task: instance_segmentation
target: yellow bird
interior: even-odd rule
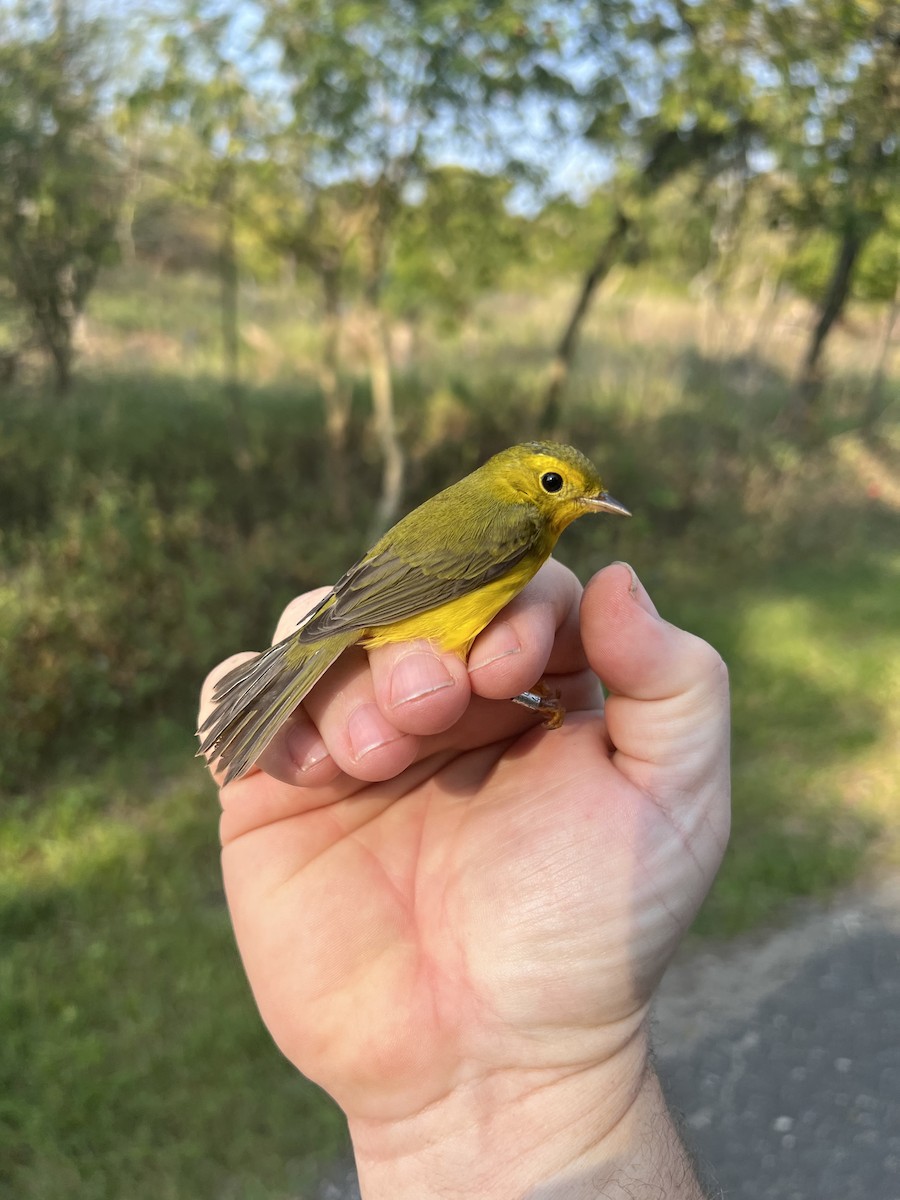
[[[629,510],[606,492],[594,466],[577,449],[557,443],[531,442],[504,449],[468,476],[429,499],[397,523],[339,581],[293,633],[263,653],[235,668],[220,680],[213,695],[213,709],[199,731],[202,754],[218,764],[226,783],[245,774],[316,682],[345,649],[357,644],[366,648],[424,638],[444,652],[455,652],[465,659],[476,636],[525,585],[549,557],[561,533],[577,516],[604,511],[629,516]],[[514,699],[546,716],[551,727],[562,723],[563,710],[538,689]]]

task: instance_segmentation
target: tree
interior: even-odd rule
[[[890,204],[900,188],[900,154],[896,140],[900,121],[900,9],[871,2],[847,5],[838,0],[807,0],[795,6],[765,8],[761,36],[779,80],[782,105],[773,111],[771,144],[779,165],[777,201],[781,215],[803,231],[827,231],[833,235],[835,248],[832,266],[798,376],[789,418],[796,427],[808,424],[821,392],[823,351],[829,334],[845,307],[863,251],[871,238],[886,227]]]
[[[802,0],[789,4],[768,0],[758,4],[725,5],[719,0],[672,0],[671,6],[597,0],[592,19],[609,32],[608,49],[619,82],[585,131],[611,154],[618,167],[619,211],[585,276],[579,296],[557,351],[545,408],[545,424],[554,424],[559,408],[559,393],[570,366],[579,326],[595,287],[625,248],[628,228],[634,232],[644,200],[663,184],[690,171],[700,202],[714,204],[718,211],[711,227],[716,242],[738,227],[748,188],[765,175],[772,202],[769,219],[810,233],[829,232],[834,236],[835,255],[798,379],[791,417],[800,424],[807,420],[818,392],[824,344],[848,297],[864,246],[884,224],[888,203],[900,184],[900,160],[896,132],[900,124],[900,9],[871,0]],[[609,64],[600,58],[591,66],[596,80],[584,89],[585,100],[592,99],[597,87],[608,90]]]
[[[521,260],[525,252],[526,221],[509,213],[508,204],[512,184],[509,179],[456,166],[435,166],[422,171],[421,194],[407,200],[398,216],[387,297],[390,308],[412,319],[428,308],[444,323],[456,323],[464,317],[481,294],[498,285],[512,264]]]
[[[240,191],[243,170],[269,131],[264,101],[251,87],[231,45],[235,17],[230,7],[223,8],[212,0],[190,0],[180,21],[167,31],[160,44],[161,65],[132,95],[129,108],[136,117],[161,117],[177,133],[162,160],[144,166],[165,175],[183,195],[212,208],[217,216],[219,231],[218,264],[224,388],[232,413],[236,464],[246,470],[252,462],[248,427],[243,407],[240,376],[239,285],[237,230],[242,203]]]
[[[723,6],[716,0],[675,0],[681,31],[660,43],[672,47],[675,69],[661,71],[665,81],[651,125],[675,118],[674,130],[682,140],[705,128],[715,137],[728,132],[725,148],[730,154],[742,149],[747,180],[766,175],[770,220],[809,236],[832,235],[835,255],[819,298],[819,310],[801,366],[789,418],[797,426],[808,422],[820,389],[822,353],[829,333],[844,308],[864,246],[884,224],[889,200],[900,184],[900,160],[895,133],[900,125],[900,9],[872,0],[847,5],[843,0],[798,0],[790,5],[771,0],[752,5]]]
[[[329,460],[329,494],[335,519],[342,521],[350,515],[350,471],[346,455],[352,396],[341,359],[341,338],[345,294],[358,271],[354,251],[365,209],[360,208],[357,184],[351,181],[319,186],[305,175],[303,150],[293,138],[281,136],[270,141],[270,159],[259,167],[260,185],[253,193],[251,204],[256,230],[272,250],[288,259],[292,265],[312,274],[319,285],[322,309],[322,359],[318,377],[325,407],[325,429]]]
[[[56,4],[54,12],[26,18],[23,12],[8,11],[10,33],[0,45],[0,270],[8,276],[38,340],[53,362],[57,392],[65,394],[71,385],[75,327],[101,266],[114,252],[121,177],[113,145],[102,124],[102,77],[93,55],[103,29],[97,22],[72,21],[64,4]]]
[[[352,181],[357,187],[362,294],[368,314],[368,360],[375,424],[384,464],[378,522],[385,525],[395,515],[402,496],[404,465],[394,409],[385,295],[398,220],[412,184],[423,183],[426,172],[452,137],[460,148],[478,146],[481,156],[499,170],[518,166],[515,135],[532,116],[519,103],[524,96],[549,102],[550,124],[562,122],[566,103],[579,93],[563,52],[563,29],[578,29],[578,17],[569,6],[532,0],[492,0],[474,5],[467,0],[373,0],[369,3],[332,4],[329,0],[276,0],[268,6],[264,30],[277,46],[294,113],[293,134],[309,150],[308,177],[321,183]]]
[[[591,9],[597,40],[605,42],[605,53],[594,60],[591,84],[582,89],[586,137],[605,150],[617,167],[612,188],[613,210],[601,236],[596,254],[586,269],[575,302],[553,357],[542,415],[542,426],[551,431],[560,419],[562,394],[574,359],[580,329],[598,286],[621,258],[642,255],[647,215],[659,191],[677,178],[686,178],[693,192],[692,204],[712,209],[710,229],[721,232],[724,224],[735,224],[735,195],[741,195],[751,177],[750,156],[762,143],[762,118],[753,84],[753,65],[744,55],[741,40],[743,6],[732,8],[716,0],[674,0],[671,5],[644,5],[625,0],[596,0]],[[714,233],[709,253],[717,253]]]

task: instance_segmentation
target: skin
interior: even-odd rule
[[[236,936],[261,1015],[286,1057],[333,1096],[347,1116],[366,1200],[441,1197],[659,1197],[694,1200],[702,1195],[649,1066],[648,1012],[658,980],[712,881],[728,838],[728,676],[709,645],[663,621],[628,566],[613,564],[582,589],[571,574],[552,560],[476,640],[467,664],[422,642],[349,651],[319,683],[252,773],[221,789],[222,869]],[[561,690],[569,715],[561,730],[547,731],[522,709],[495,700],[516,695],[541,675]],[[300,597],[284,612],[276,641],[324,592]],[[204,685],[201,719],[215,683],[240,657],[218,667]],[[599,676],[610,689],[604,712]]]

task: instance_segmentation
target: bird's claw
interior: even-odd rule
[[[563,723],[567,712],[561,702],[561,693],[550,689],[540,681],[530,690],[513,697],[513,702],[525,707],[543,717],[544,727],[548,729],[558,729]]]

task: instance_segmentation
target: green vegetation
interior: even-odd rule
[[[218,877],[214,802],[196,772],[166,783],[147,761],[171,740],[143,734],[138,746],[101,757],[90,775],[69,777],[5,805],[0,827],[2,846],[0,1014],[5,1032],[0,1057],[0,1196],[158,1199],[164,1197],[304,1195],[317,1163],[336,1153],[344,1138],[339,1114],[280,1057],[257,1019],[233,942]],[[182,729],[176,745],[186,758],[188,737]]]
[[[163,304],[144,275],[102,280],[86,332],[89,354],[76,390],[63,407],[34,390],[12,393],[0,413],[0,512],[4,568],[0,607],[0,703],[6,732],[0,841],[3,1048],[0,1054],[0,1197],[281,1197],[310,1195],[316,1164],[343,1145],[339,1114],[281,1060],[259,1024],[233,945],[218,879],[214,794],[191,755],[196,688],[208,665],[237,648],[261,644],[290,595],[335,576],[363,546],[380,465],[367,436],[364,392],[353,384],[352,444],[359,445],[349,521],[333,516],[328,465],[320,454],[321,401],[314,386],[277,381],[246,391],[245,411],[255,456],[245,471],[233,463],[229,409],[202,367],[211,317],[191,288],[179,323],[174,290]],[[566,436],[592,454],[637,515],[631,522],[573,526],[560,549],[583,577],[616,556],[632,560],[667,615],[715,642],[731,665],[735,696],[735,820],[731,849],[697,931],[721,937],[775,917],[791,897],[818,893],[852,879],[864,864],[897,852],[895,752],[900,695],[897,427],[886,418],[865,439],[855,431],[866,401],[852,367],[866,352],[847,338],[847,369],[830,385],[829,420],[802,449],[771,425],[788,384],[774,359],[705,357],[696,344],[691,305],[629,293],[599,306],[572,388]],[[538,409],[554,301],[497,295],[452,337],[424,336],[416,361],[396,376],[401,438],[408,451],[410,505],[521,434]],[[193,326],[183,373],[152,367],[160,336],[175,336]],[[310,337],[285,324],[259,352],[261,363]],[[144,343],[132,342],[146,291]],[[256,294],[254,305],[277,308],[276,290]]]
[[[560,553],[584,578],[613,557],[632,560],[665,614],[713,641],[729,661],[734,683],[734,832],[726,863],[697,924],[698,935],[727,936],[779,916],[794,897],[823,893],[899,855],[896,745],[900,734],[900,434],[895,346],[900,306],[900,32],[895,11],[828,0],[768,3],[495,0],[481,7],[463,3],[180,0],[96,22],[65,1],[0,0],[0,709],[5,737],[0,763],[0,1200],[298,1200],[345,1135],[333,1107],[281,1060],[261,1029],[232,944],[218,876],[214,793],[191,752],[197,688],[209,666],[235,649],[261,646],[289,598],[340,573],[370,541],[374,509],[383,523],[523,435],[552,431],[592,455],[635,519],[572,528]],[[564,189],[580,162],[599,185],[576,201]]]

